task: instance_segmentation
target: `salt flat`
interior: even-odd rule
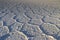
[[[0,40],[60,40],[60,0],[32,0],[34,1],[30,0],[0,0]]]

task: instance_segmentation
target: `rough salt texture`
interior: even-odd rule
[[[11,7],[10,5],[10,7],[8,6],[0,10],[0,40],[60,40],[60,9],[58,8],[53,7],[44,5],[43,4],[40,6],[32,5],[32,6],[27,4],[21,3],[16,4],[12,3],[10,4],[14,6]]]

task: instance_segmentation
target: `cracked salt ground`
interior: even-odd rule
[[[60,20],[57,18],[50,17],[48,16],[44,16],[43,19],[44,22],[47,23],[56,24],[54,25],[60,24]]]
[[[40,25],[44,22],[40,19],[32,19],[27,23],[31,24],[36,25]]]
[[[9,30],[7,26],[3,26],[3,21],[0,21],[0,40],[2,39],[2,37],[9,33]]]
[[[43,7],[42,6],[39,6],[39,7],[35,5],[32,5],[32,6],[31,5],[25,4],[24,3],[19,3],[19,4],[17,3],[17,4],[15,3],[12,7],[9,8],[6,7],[6,8],[0,10],[0,40],[60,40],[60,9],[59,8],[55,8],[56,7],[48,6],[48,5],[44,5]],[[12,5],[12,3],[11,4]],[[10,5],[10,4],[9,4]],[[15,4],[16,4],[16,5]],[[43,4],[42,5],[43,5]]]
[[[9,28],[8,30],[7,26],[3,26],[1,27],[0,28],[0,40],[4,40],[7,36],[9,32]]]
[[[46,33],[48,35],[56,36],[56,35],[59,31],[59,29],[54,25],[49,23],[45,23],[40,26],[40,27],[44,33]]]
[[[27,36],[21,32],[17,31],[9,33],[11,35],[9,37],[4,40],[28,40]]]
[[[11,25],[13,26],[9,26],[10,31],[12,31],[16,30],[20,31],[23,25],[22,23],[16,22],[13,24]]]
[[[28,24],[24,24],[21,30],[21,31],[27,35],[28,37],[32,37],[37,36],[41,33],[42,33],[42,32],[39,27],[40,26]]]

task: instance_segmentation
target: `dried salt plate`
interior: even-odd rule
[[[50,36],[49,37],[48,35],[47,40],[56,40],[54,37]]]
[[[1,37],[9,33],[9,30],[7,26],[0,26],[0,37]]]
[[[28,40],[27,36],[21,32],[17,31],[13,32],[11,32],[9,37],[5,39],[8,40]]]

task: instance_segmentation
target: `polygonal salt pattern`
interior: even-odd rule
[[[9,37],[4,40],[28,40],[27,36],[21,32],[17,31],[9,33],[11,35]]]
[[[15,16],[13,12],[12,14],[11,12],[7,14],[2,18],[3,21],[7,21],[14,17]]]
[[[35,25],[40,25],[44,22],[40,19],[31,19],[28,23]]]
[[[56,8],[55,9],[53,13],[52,12],[50,16],[56,18],[58,18],[59,20],[60,16],[60,9]]]
[[[35,15],[32,11],[28,11],[26,12],[25,13],[25,14],[28,18],[33,19],[38,19],[43,18],[43,16],[36,14]]]
[[[48,40],[46,38],[48,37],[44,34],[40,34],[40,35],[32,37],[29,37],[29,40]]]
[[[22,23],[16,22],[15,23],[10,26],[9,25],[10,31],[15,31],[16,30],[20,31],[23,25]]]
[[[9,30],[7,26],[0,26],[0,37],[1,37],[9,33]]]
[[[30,19],[24,15],[21,15],[20,13],[20,15],[16,17],[16,21],[19,22],[23,23],[27,23]]]
[[[48,16],[44,16],[43,19],[44,22],[47,23],[56,24],[54,25],[60,24],[60,20],[57,18],[50,17]]]
[[[28,24],[24,24],[21,30],[21,31],[27,35],[28,37],[32,37],[37,36],[41,33],[42,33],[42,32],[39,27],[40,26]]]
[[[12,9],[12,10],[16,16],[15,17],[14,19],[18,22],[26,23],[27,22],[30,20],[25,14],[26,9],[25,11],[21,6],[19,6]],[[19,9],[19,7],[20,7],[20,8]]]
[[[7,8],[7,7],[5,9],[0,10],[0,40],[60,40],[60,9],[59,8],[52,7],[47,5],[42,7],[42,6],[39,6],[39,7],[35,5],[35,6],[33,5],[32,7],[31,5],[25,4],[24,3],[20,3],[18,4],[18,3],[17,4],[14,2],[15,4],[13,5],[13,3],[11,3],[11,5],[13,5],[13,6],[10,7],[10,8],[9,7]],[[9,5],[10,5],[10,4]],[[15,5],[16,4],[16,5]]]
[[[56,8],[52,6],[47,5],[43,6],[43,9],[48,12],[53,14],[57,8]]]
[[[9,10],[6,8],[0,11],[0,17],[2,17],[9,13]]]
[[[52,36],[48,35],[46,38],[46,40],[58,40],[56,39]]]
[[[45,23],[40,26],[40,27],[43,31],[45,33],[48,35],[56,36],[56,35],[59,31],[59,29],[54,25],[49,23]]]
[[[11,18],[11,19],[6,22],[6,25],[9,26],[15,23],[16,21],[16,20]]]
[[[32,7],[31,8],[33,13],[36,14],[45,16],[50,15],[50,13],[42,7],[38,7],[34,6]]]

